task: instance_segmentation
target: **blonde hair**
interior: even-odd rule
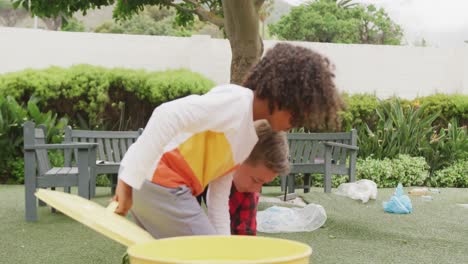
[[[281,175],[288,175],[290,167],[288,158],[289,152],[288,144],[286,134],[285,132],[274,132],[267,120],[259,120],[255,122],[256,133],[259,139],[257,143],[254,147],[251,153],[245,162],[252,165],[263,164],[269,169]]]

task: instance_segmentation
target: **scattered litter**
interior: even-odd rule
[[[407,214],[412,212],[412,204],[410,199],[408,196],[403,194],[403,188],[401,183],[399,183],[394,194],[390,199],[388,202],[383,202],[384,211],[390,213],[403,214]]]
[[[275,206],[270,207],[263,211],[257,212],[257,229],[259,232],[270,233],[297,232],[306,232],[313,231],[321,227],[326,222],[327,216],[325,210],[321,205],[313,204],[309,204],[302,208],[290,208]]]
[[[377,199],[377,187],[376,183],[370,180],[364,179],[355,182],[349,183],[345,183],[341,184],[335,192],[335,194],[348,197],[355,200],[360,200],[364,203],[367,203],[371,199]]]
[[[260,198],[259,202],[264,203],[270,203],[284,205],[292,205],[301,207],[305,207],[307,205],[302,198],[298,197],[295,197],[297,198],[291,200],[285,201],[282,200],[283,196],[278,197],[274,197],[260,196]]]
[[[422,188],[414,188],[409,191],[409,194],[413,196],[425,196],[431,194],[440,194],[440,190],[435,188],[428,188],[424,187]]]
[[[421,196],[421,199],[424,201],[432,201],[433,199],[433,197],[432,196],[424,195],[425,196]]]
[[[409,191],[409,194],[413,196],[422,196],[430,194],[430,193],[429,189],[424,187],[425,188],[414,188]]]

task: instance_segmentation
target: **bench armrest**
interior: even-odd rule
[[[347,149],[354,151],[360,150],[359,149],[359,147],[346,144],[339,143],[333,142],[324,142],[322,143],[326,146],[333,147],[333,146],[335,147],[339,147]]]

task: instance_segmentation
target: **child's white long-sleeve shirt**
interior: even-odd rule
[[[138,190],[146,179],[162,186],[174,188],[182,185],[186,185],[191,188],[194,195],[200,194],[207,185],[211,182],[210,193],[212,205],[209,216],[213,224],[221,234],[229,234],[229,215],[228,202],[232,176],[226,176],[247,158],[254,146],[258,140],[255,130],[253,119],[253,92],[249,89],[239,86],[230,84],[216,87],[204,95],[192,95],[163,104],[155,109],[142,134],[136,142],[129,148],[122,161],[119,172],[119,178],[134,188]]]

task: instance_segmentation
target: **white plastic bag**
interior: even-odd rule
[[[302,208],[292,208],[273,206],[257,213],[257,229],[259,232],[270,233],[297,232],[306,232],[315,230],[321,227],[326,222],[327,216],[324,208],[320,205],[313,204],[309,204]]]
[[[360,200],[364,203],[367,203],[371,199],[377,199],[377,187],[376,183],[370,180],[364,179],[355,182],[349,183],[345,183],[340,185],[335,193],[335,194],[348,197],[355,200]]]

